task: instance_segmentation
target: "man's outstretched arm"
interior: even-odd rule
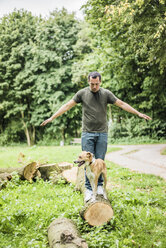
[[[121,108],[126,111],[139,116],[139,117],[144,119],[147,120],[151,120],[151,116],[150,118],[148,115],[141,113],[132,107],[128,104],[118,99],[117,99],[114,105],[115,105]]]
[[[67,111],[76,105],[77,104],[73,99],[71,100],[65,104],[61,107],[60,108],[57,112],[48,119],[46,120],[42,123],[41,124],[40,126],[44,126],[48,123],[52,121],[56,118],[61,115],[65,112]]]

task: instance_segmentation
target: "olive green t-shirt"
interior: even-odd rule
[[[107,115],[107,104],[113,104],[115,103],[117,99],[112,92],[106,89],[102,88],[98,89],[100,90],[96,92],[95,93],[90,90],[90,86],[80,90],[74,95],[73,100],[77,103],[82,103],[82,131],[85,132],[99,132],[101,133],[108,132]]]

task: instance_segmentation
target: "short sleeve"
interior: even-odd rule
[[[82,101],[82,96],[81,98],[82,94],[81,95],[82,91],[81,90],[79,91],[73,96],[73,100],[77,103],[81,103]]]
[[[114,104],[117,100],[117,98],[111,91],[107,90],[107,103]]]

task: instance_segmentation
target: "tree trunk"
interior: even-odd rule
[[[28,146],[31,146],[31,141],[29,132],[26,124],[24,120],[24,113],[25,112],[21,111],[22,122],[24,127],[24,131],[26,136]]]
[[[80,212],[80,216],[85,220],[87,221],[89,225],[94,226],[99,226],[104,224],[109,221],[110,221],[113,216],[113,211],[111,206],[109,200],[105,200],[102,196],[99,195],[95,198],[97,199],[93,202],[88,202],[83,208]],[[85,190],[85,176],[84,167],[79,167],[77,174],[76,186],[76,190],[80,190],[83,194]]]
[[[58,218],[60,219],[55,219],[50,225],[48,228],[48,237],[49,243],[51,248],[88,248],[88,246],[86,243],[86,241],[81,238],[80,237],[75,225],[72,220],[71,220],[64,218]]]

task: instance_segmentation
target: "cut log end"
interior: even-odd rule
[[[94,226],[100,226],[108,222],[112,219],[113,215],[113,210],[108,200],[103,199],[103,198],[98,196],[95,202],[91,202],[86,204],[85,206],[80,212],[81,217],[87,221],[89,225]]]
[[[37,176],[37,173],[39,166],[36,162],[33,162],[29,164],[24,168],[23,175],[26,180],[30,181],[35,177]]]

